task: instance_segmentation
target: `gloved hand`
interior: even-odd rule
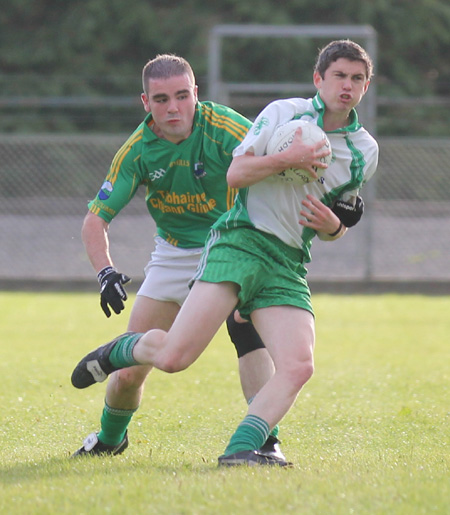
[[[116,269],[111,266],[107,266],[100,271],[97,276],[100,287],[100,294],[101,298],[100,301],[101,307],[108,318],[111,316],[110,306],[117,315],[124,309],[124,302],[122,302],[127,300],[127,294],[123,286],[132,280],[124,274],[119,273]]]
[[[361,196],[358,195],[356,198],[355,205],[349,202],[346,202],[342,200],[337,200],[333,206],[332,210],[338,217],[343,224],[348,228],[353,226],[357,224],[360,220],[363,214],[364,210],[364,202]]]

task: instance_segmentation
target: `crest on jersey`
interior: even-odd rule
[[[202,178],[202,177],[206,176],[206,173],[204,169],[204,165],[202,162],[198,162],[194,164],[194,177],[198,179]]]
[[[98,193],[98,198],[101,200],[107,200],[110,196],[113,190],[113,186],[110,181],[105,181],[101,187]]]
[[[254,125],[253,131],[255,135],[259,135],[263,127],[269,125],[269,121],[268,118],[264,117],[262,117],[259,121],[259,122]]]

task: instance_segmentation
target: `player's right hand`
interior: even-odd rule
[[[118,314],[124,309],[124,301],[128,300],[127,294],[123,286],[132,280],[124,274],[119,273],[116,269],[111,266],[107,266],[98,273],[98,281],[100,285],[100,301],[101,307],[108,319],[111,315],[110,306],[115,313]]]

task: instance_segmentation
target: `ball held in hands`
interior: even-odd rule
[[[323,146],[331,151],[331,145],[325,132],[318,126],[314,123],[299,119],[294,119],[278,127],[273,134],[267,144],[266,155],[272,155],[284,151],[291,145],[294,139],[296,131],[300,126],[302,129],[302,141],[308,145],[313,145],[323,140]],[[281,180],[295,183],[303,185],[308,183],[317,179],[307,170],[293,168],[289,168],[274,176]],[[332,156],[331,152],[324,157],[320,158],[321,162],[327,165],[331,164]],[[326,168],[315,167],[315,171],[318,178],[322,177],[326,171]]]

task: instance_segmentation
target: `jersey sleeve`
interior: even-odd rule
[[[141,183],[139,164],[139,156],[132,141],[128,140],[117,153],[114,158],[108,173],[101,187],[96,196],[88,205],[89,210],[109,223],[129,202],[135,194],[137,189]]]
[[[369,181],[376,171],[378,164],[379,148],[378,144],[375,139],[371,137],[372,143],[365,156],[366,160],[366,167],[363,184]]]

